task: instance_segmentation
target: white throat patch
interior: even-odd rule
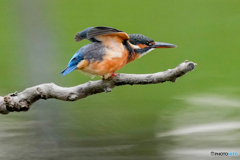
[[[145,55],[155,49],[156,48],[152,48],[147,51],[143,53],[141,53],[141,57]]]

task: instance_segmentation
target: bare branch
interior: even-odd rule
[[[66,88],[68,87],[62,87],[58,86],[53,83],[49,83],[43,84],[28,88],[23,91],[19,93],[15,92],[16,93],[9,94],[3,97],[0,96],[0,114],[7,114],[14,111],[27,111],[34,102],[40,99],[45,99],[53,98],[65,101],[75,101],[86,97],[95,94],[103,92],[110,92],[114,87],[124,85],[147,84],[151,84],[162,83],[168,81],[175,82],[178,77],[180,77],[188,72],[193,70],[197,64],[190,62],[186,61],[177,66],[176,68],[167,70],[167,71],[150,74],[119,74],[112,79],[94,81],[90,81],[84,84],[81,84],[77,86]]]

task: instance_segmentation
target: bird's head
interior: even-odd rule
[[[162,42],[156,42],[153,40],[143,35],[139,34],[131,34],[129,35],[130,39],[129,40],[130,42],[134,47],[135,52],[139,54],[144,55],[156,48],[172,48],[177,47],[176,45]]]

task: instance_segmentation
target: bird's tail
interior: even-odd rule
[[[67,67],[59,74],[62,74],[62,76],[66,76],[64,75],[68,74],[73,71],[77,68],[77,65],[75,65],[71,67]]]

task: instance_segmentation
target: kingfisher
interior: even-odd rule
[[[128,34],[120,30],[110,27],[100,26],[98,27],[90,27],[76,34],[75,37],[76,42],[86,39],[90,41],[91,43],[84,46],[77,51],[70,60],[67,66],[61,73],[64,76],[75,70],[79,70],[85,73],[96,76],[101,76],[105,79],[112,78],[117,75],[115,72],[120,69],[128,63],[133,61],[138,58],[139,58],[153,50],[157,48],[173,48],[177,45],[161,42],[157,42],[141,34]]]

